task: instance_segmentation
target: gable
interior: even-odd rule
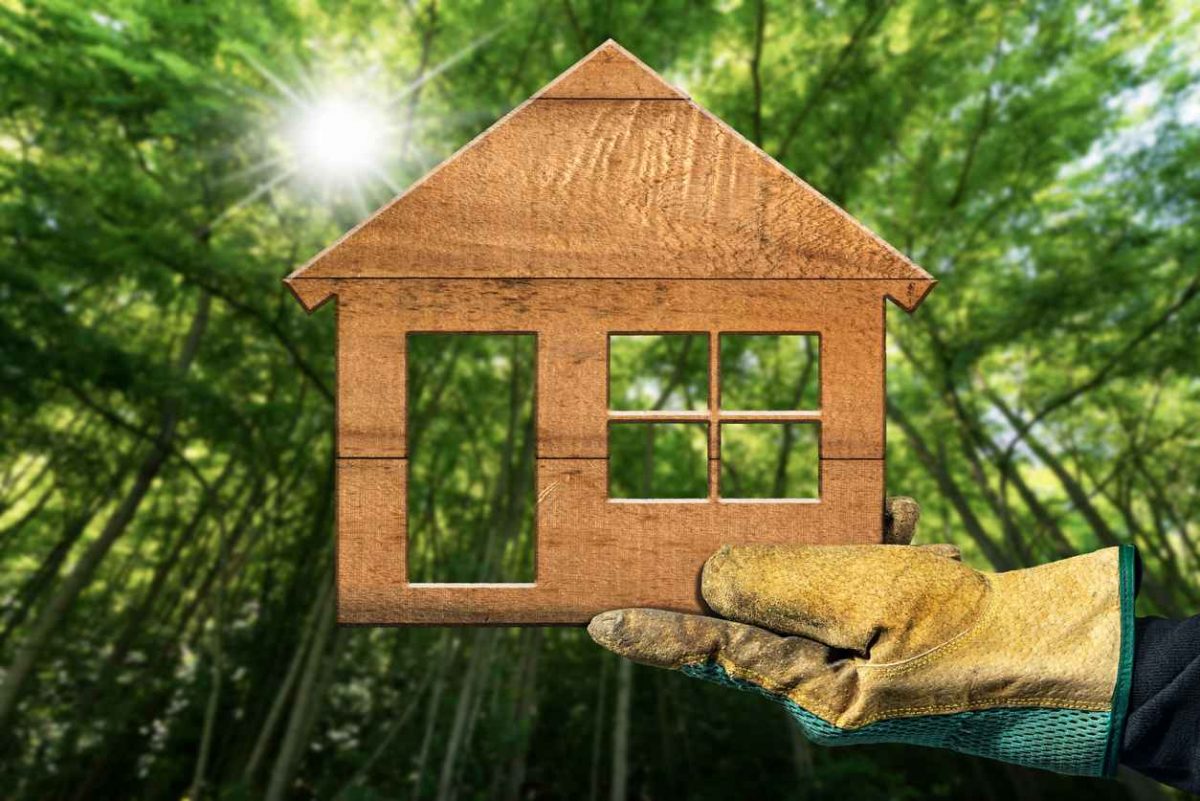
[[[686,99],[687,95],[668,83],[629,52],[610,40],[569,68],[535,95],[532,99]]]
[[[290,277],[294,279],[451,277],[456,278],[715,278],[891,279],[932,285],[930,276],[711,114],[680,93],[614,43],[608,42]]]

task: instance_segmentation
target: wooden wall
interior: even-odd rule
[[[583,623],[600,610],[624,606],[655,606],[686,611],[701,611],[696,582],[704,559],[726,542],[881,542],[884,487],[884,295],[902,290],[896,282],[865,280],[342,279],[310,287],[313,294],[335,293],[338,300],[338,532],[339,619],[345,623]],[[622,502],[607,499],[607,340],[610,332],[673,332],[818,333],[821,338],[821,500],[689,501]],[[538,433],[536,581],[534,585],[406,585],[405,580],[405,341],[409,332],[531,332],[537,334],[537,429]],[[800,419],[772,413],[758,419]]]

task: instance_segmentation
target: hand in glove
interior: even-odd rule
[[[1126,545],[1042,566],[998,574],[977,571],[929,546],[748,546],[723,548],[707,561],[702,575],[702,596],[720,618],[647,609],[627,609],[601,613],[588,627],[594,641],[624,657],[741,689],[752,690],[784,704],[810,739],[828,745],[892,742],[934,746],[1065,773],[1110,776],[1115,770],[1132,664],[1134,551]]]

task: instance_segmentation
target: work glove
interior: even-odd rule
[[[811,740],[826,745],[902,743],[939,747],[1037,768],[1090,776],[1111,775],[1115,771],[1131,675],[1135,554],[1130,546],[1115,547],[1037,567],[996,574],[977,571],[932,546],[870,545],[862,546],[724,546],[705,563],[701,584],[703,599],[721,618],[647,609],[627,609],[601,613],[587,627],[594,641],[624,657],[736,688],[754,691],[783,704]]]

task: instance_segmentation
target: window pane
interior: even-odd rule
[[[535,337],[530,334],[415,334],[408,336],[408,441],[409,463],[407,495],[409,581],[413,583],[447,582],[530,582],[534,581],[535,435],[534,419]]]
[[[707,425],[692,423],[619,423],[609,425],[609,495],[613,498],[649,499],[670,498],[707,498]]]
[[[815,410],[819,408],[819,336],[813,335],[721,334],[720,339],[720,407],[727,410]]]
[[[819,423],[750,423],[746,424],[722,424],[721,429],[721,466],[719,491],[721,498],[819,498]]]
[[[609,382],[610,408],[618,410],[699,410],[707,407],[708,353],[708,336],[703,334],[667,334],[663,335],[612,335],[609,340]]]

